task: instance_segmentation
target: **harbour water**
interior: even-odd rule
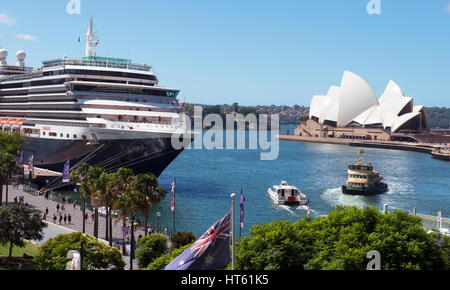
[[[380,171],[389,187],[388,191],[380,195],[368,197],[342,195],[341,186],[347,178],[347,165],[356,162],[361,148],[342,145],[280,141],[279,155],[276,160],[260,160],[260,150],[243,149],[239,150],[199,150],[187,149],[160,175],[159,182],[168,192],[163,201],[152,208],[150,220],[155,230],[158,225],[157,211],[161,213],[159,220],[160,228],[171,230],[173,214],[170,209],[170,192],[172,179],[176,176],[176,230],[191,231],[197,237],[204,233],[213,223],[227,213],[231,205],[230,193],[236,192],[236,227],[239,223],[239,194],[242,187],[245,198],[245,217],[242,235],[246,235],[252,225],[270,222],[276,220],[287,220],[294,221],[306,215],[306,206],[298,207],[274,206],[267,193],[267,188],[284,180],[296,186],[310,198],[311,216],[326,215],[336,204],[351,205],[362,207],[371,205],[381,209],[385,203],[393,207],[411,211],[415,207],[419,213],[434,215],[441,210],[444,217],[450,217],[450,163],[432,159],[429,154],[406,151],[370,148],[363,148],[363,162],[372,162],[375,170]],[[294,130],[295,126],[282,126],[282,129]]]
[[[394,207],[411,211],[415,206],[418,212],[435,215],[440,210],[445,217],[450,217],[450,163],[432,159],[429,154],[405,151],[370,148],[365,148],[362,157],[364,162],[371,162],[376,170],[380,171],[390,189],[383,194],[370,197],[342,195],[340,188],[347,178],[347,165],[357,161],[360,148],[343,145],[307,143],[287,141],[280,141],[280,151],[277,159],[269,161],[260,160],[260,151],[247,149],[241,150],[186,150],[160,175],[160,183],[168,192],[174,175],[176,179],[176,230],[192,231],[196,237],[204,233],[206,229],[229,210],[231,204],[230,193],[237,192],[236,205],[236,226],[239,222],[239,193],[242,186],[245,199],[245,219],[242,234],[246,234],[252,225],[279,220],[288,220],[293,221],[306,215],[306,207],[291,208],[275,206],[267,195],[267,188],[284,180],[290,184],[295,185],[310,198],[311,212],[312,216],[325,215],[337,204],[363,206],[372,205],[381,209],[385,203]],[[153,208],[151,217],[153,225],[157,225],[156,211],[161,212],[160,227],[170,229],[172,225],[172,213],[170,209],[170,193],[164,200]],[[295,126],[282,126],[282,129],[294,130]]]

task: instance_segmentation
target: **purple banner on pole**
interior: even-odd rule
[[[244,204],[245,198],[243,194],[241,192],[240,203],[240,227],[243,228],[244,224],[243,225],[244,217]]]
[[[23,150],[21,150],[19,154],[18,161],[18,166],[21,167],[23,166]]]
[[[28,164],[28,170],[31,172],[35,171],[34,170],[34,155],[32,155],[29,157]]]
[[[64,167],[62,175],[62,182],[66,183],[69,182],[70,182],[70,163],[68,159],[64,165]]]
[[[123,240],[124,239],[126,241],[130,241],[131,232],[131,228],[126,226],[124,227],[122,227]]]

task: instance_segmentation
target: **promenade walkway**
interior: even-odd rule
[[[55,224],[60,225],[73,230],[81,232],[83,223],[81,207],[77,205],[74,209],[73,204],[65,204],[65,210],[61,210],[61,203],[59,211],[57,209],[57,202],[49,199],[45,199],[44,196],[37,196],[27,193],[22,190],[22,185],[19,185],[19,189],[14,189],[12,185],[9,186],[9,203],[13,203],[14,197],[24,196],[24,202],[29,204],[29,206],[40,211],[42,216],[48,206],[49,212],[46,221],[53,223],[53,213],[58,217]],[[117,242],[122,243],[122,221],[116,222],[115,218],[113,221],[113,245],[116,245]],[[94,223],[91,217],[92,211],[87,208],[88,217],[85,228],[85,233],[92,235],[94,234]],[[100,215],[99,216],[99,238],[106,239],[105,232],[106,218]],[[59,224],[59,213],[68,215],[69,213],[72,217],[71,223],[66,222],[65,224],[63,220]],[[135,230],[136,239],[140,233],[144,236],[144,231],[140,229]]]

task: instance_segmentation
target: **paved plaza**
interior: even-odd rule
[[[59,234],[66,234],[75,231],[82,232],[82,225],[83,221],[82,216],[82,211],[79,205],[73,206],[73,204],[66,203],[64,211],[61,208],[61,203],[59,211],[57,209],[58,202],[46,198],[42,195],[34,195],[23,191],[22,185],[20,185],[15,189],[11,184],[8,188],[8,203],[13,204],[15,196],[18,201],[20,196],[24,197],[23,202],[28,204],[28,206],[37,210],[40,212],[42,217],[47,206],[49,210],[46,220],[48,227],[44,229],[44,239],[40,241],[32,241],[40,246],[49,239],[54,237]],[[122,250],[122,244],[123,240],[122,233],[122,221],[113,220],[113,246],[118,247]],[[85,227],[85,233],[89,234],[93,236],[94,230],[94,223],[91,217],[92,211],[88,209],[85,210],[88,215]],[[99,216],[99,233],[98,237],[100,241],[107,243],[104,239],[106,230],[105,228],[106,218],[100,215]],[[72,216],[71,223],[63,220],[59,224],[59,213]],[[135,236],[136,240],[140,233],[144,236],[144,231],[140,228],[135,231]],[[129,256],[124,256],[128,267],[129,261]],[[53,222],[53,215],[54,213],[57,217],[56,223]],[[5,198],[5,189],[3,195]]]

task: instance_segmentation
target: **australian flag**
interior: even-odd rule
[[[68,159],[64,165],[62,176],[62,182],[65,183],[70,182],[70,163]]]
[[[230,236],[230,212],[219,220],[206,231],[196,242],[168,264],[163,270],[215,270],[224,267],[229,264],[230,260],[229,238]]]

